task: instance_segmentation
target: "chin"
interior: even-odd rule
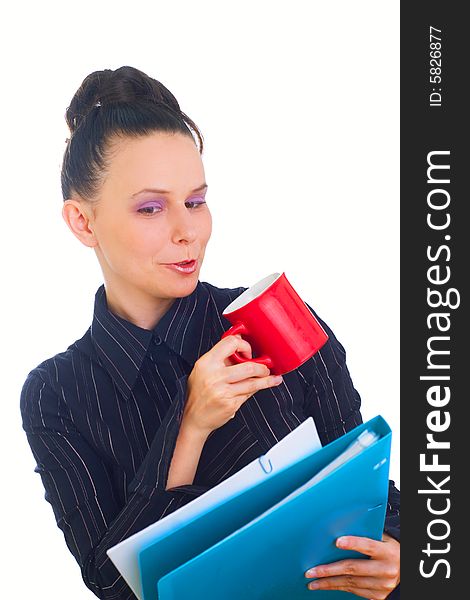
[[[181,276],[179,282],[177,277],[179,276],[175,277],[175,281],[168,281],[168,283],[165,287],[165,291],[169,296],[174,297],[183,297],[191,294],[195,289],[197,285],[199,277],[199,272],[197,271],[192,274]]]

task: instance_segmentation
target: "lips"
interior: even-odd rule
[[[198,267],[198,259],[187,262],[185,261],[178,263],[172,263],[164,265],[170,269],[179,273],[188,275],[196,272]]]
[[[169,263],[172,264],[182,266],[182,265],[187,266],[191,266],[195,261],[195,259],[189,259],[191,260],[187,260],[175,263]]]
[[[188,266],[193,264],[193,262],[197,259],[192,258],[187,260],[182,260],[181,262],[177,263],[168,263],[166,264],[173,265],[184,265]]]

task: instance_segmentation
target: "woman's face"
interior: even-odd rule
[[[212,228],[212,218],[205,200],[206,189],[205,174],[199,151],[191,138],[181,134],[169,134],[158,132],[139,139],[126,139],[118,142],[98,202],[94,207],[90,225],[97,243],[95,249],[108,285],[115,282],[120,289],[135,288],[156,298],[174,298],[189,295],[195,288]],[[195,268],[190,272],[184,272],[170,265],[187,260],[196,260]]]

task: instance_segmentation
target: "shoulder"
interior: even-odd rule
[[[23,415],[30,413],[37,409],[37,405],[42,401],[43,407],[49,403],[57,403],[64,395],[64,389],[75,383],[77,366],[83,367],[83,363],[93,359],[93,348],[90,342],[90,328],[83,337],[70,344],[65,350],[45,359],[28,372],[22,386],[20,394],[20,408]]]

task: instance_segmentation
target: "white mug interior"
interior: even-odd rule
[[[264,292],[268,288],[282,275],[279,273],[272,273],[251,286],[246,290],[226,307],[221,315],[224,315],[235,311],[249,303]]]

